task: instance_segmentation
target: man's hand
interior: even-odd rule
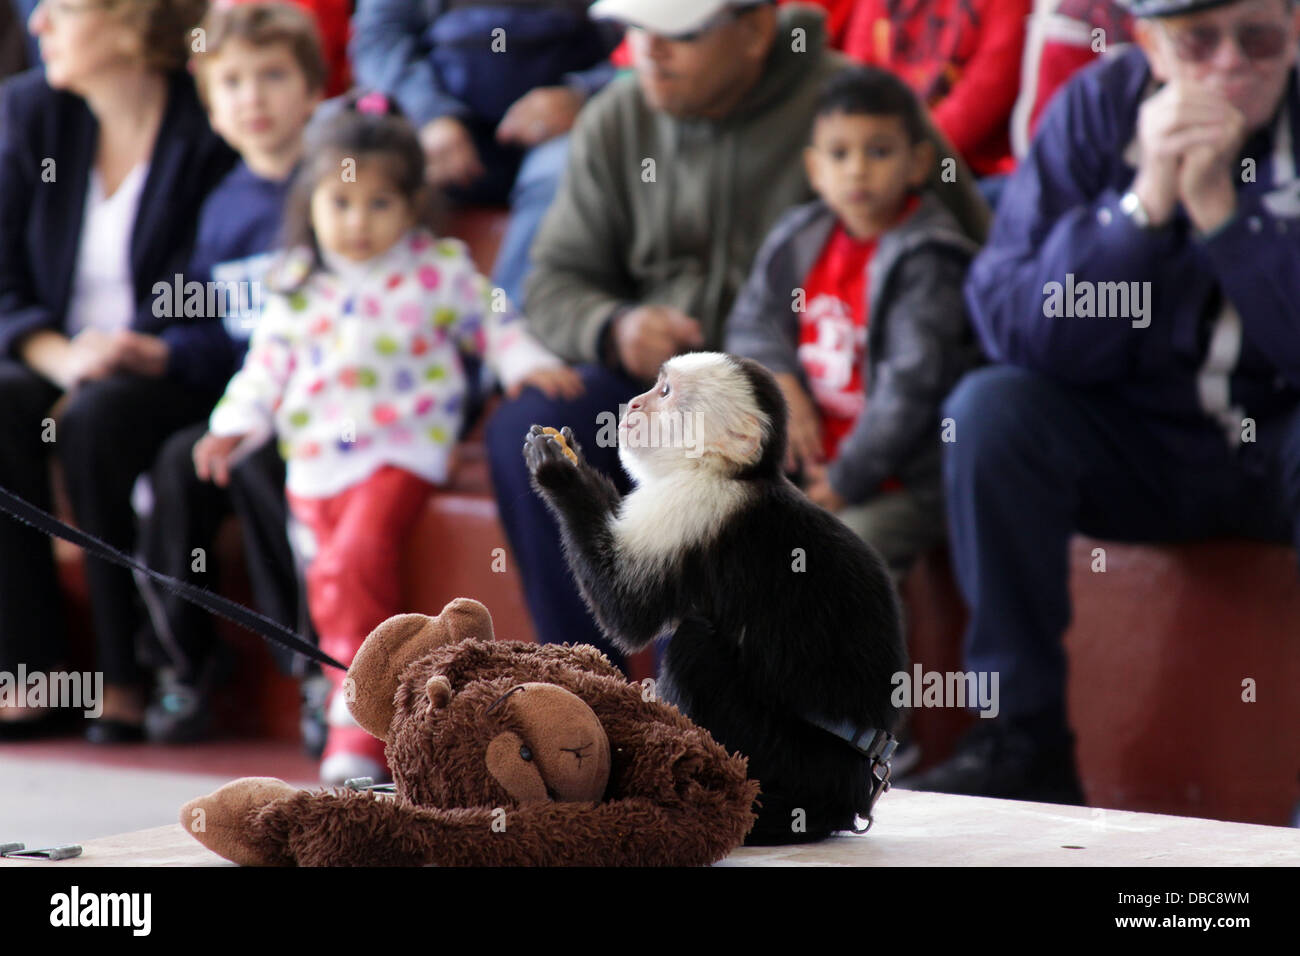
[[[1207,91],[1206,98],[1221,118],[1207,128],[1204,139],[1189,147],[1183,155],[1179,173],[1179,195],[1187,214],[1197,229],[1203,233],[1215,230],[1234,215],[1237,203],[1236,188],[1239,175],[1238,158],[1246,136],[1246,121],[1244,115],[1225,98]]]
[[[671,357],[690,348],[704,346],[703,335],[698,321],[675,308],[657,305],[648,305],[632,309],[615,319],[612,334],[620,363],[630,376],[650,382],[657,377],[660,366]]]
[[[790,410],[787,453],[784,466],[787,471],[795,471],[802,463],[806,469],[811,464],[820,464],[823,460],[823,449],[821,421],[812,400],[803,387],[797,376],[787,373],[775,374]]]
[[[573,399],[583,394],[584,386],[581,377],[577,371],[568,366],[545,367],[529,374],[505,390],[508,398],[516,398],[525,386],[534,386],[550,399],[558,398]]]
[[[804,492],[810,500],[831,512],[837,512],[846,507],[847,503],[831,486],[827,476],[827,470],[824,466],[815,464],[806,466],[805,475],[807,482]]]
[[[536,87],[513,103],[497,127],[496,137],[499,142],[528,147],[534,146],[567,132],[572,127],[584,100],[578,92],[566,86]]]
[[[1139,111],[1138,134],[1142,157],[1133,188],[1153,225],[1162,225],[1169,220],[1180,201],[1199,229],[1212,228],[1227,218],[1235,207],[1235,187],[1232,164],[1245,137],[1244,118],[1229,101],[1206,86],[1172,81],[1143,103]]]
[[[197,477],[205,481],[211,481],[220,487],[226,487],[229,482],[231,459],[236,449],[246,436],[242,435],[218,436],[208,432],[193,446],[192,455]]]
[[[445,116],[434,119],[420,129],[419,138],[426,157],[426,178],[431,185],[440,188],[450,185],[467,186],[483,175],[485,171],[468,129],[454,117]]]

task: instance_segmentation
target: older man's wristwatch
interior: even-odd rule
[[[1148,214],[1136,192],[1130,190],[1121,197],[1119,204],[1119,208],[1123,214],[1130,218],[1138,228],[1146,230],[1152,229],[1153,225]]]

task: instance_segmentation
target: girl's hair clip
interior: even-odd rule
[[[387,115],[389,111],[389,103],[387,98],[382,92],[372,91],[358,99],[355,106],[357,112],[366,114]]]

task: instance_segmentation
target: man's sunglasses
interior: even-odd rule
[[[1252,60],[1265,60],[1277,58],[1285,51],[1289,36],[1287,27],[1276,24],[1247,23],[1238,26],[1231,34],[1245,58]],[[1215,55],[1224,39],[1224,32],[1219,26],[1204,25],[1178,30],[1163,28],[1180,60],[1195,63],[1205,63]]]

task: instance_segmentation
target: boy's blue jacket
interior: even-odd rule
[[[1278,118],[1243,145],[1237,214],[1210,236],[1199,236],[1180,207],[1169,227],[1143,231],[1119,207],[1136,174],[1136,125],[1140,103],[1157,88],[1142,52],[1137,48],[1081,71],[1050,105],[1029,153],[1007,185],[987,246],[974,262],[966,286],[967,302],[985,350],[994,360],[1026,367],[1072,384],[1100,389],[1147,413],[1166,451],[1192,459],[1222,454],[1225,423],[1212,419],[1201,402],[1198,380],[1214,321],[1227,301],[1240,315],[1239,353],[1227,379],[1231,410],[1260,420],[1294,409],[1300,396],[1300,185],[1295,151],[1300,142],[1300,97],[1293,68]],[[1131,316],[1081,318],[1044,314],[1047,284],[1068,282],[1078,289],[1081,282],[1149,283],[1148,324]]]
[[[162,335],[169,347],[169,375],[192,385],[220,391],[241,364],[260,305],[269,293],[264,286],[265,275],[280,241],[284,207],[293,177],[277,183],[254,174],[242,160],[207,198],[200,213],[193,255],[183,278],[185,285],[214,283],[217,287],[229,289],[233,296],[224,303],[223,315],[205,315],[169,326]],[[252,306],[244,316],[237,307],[243,303]]]

